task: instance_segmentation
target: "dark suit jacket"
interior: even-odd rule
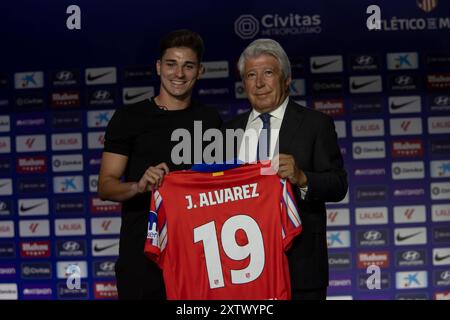
[[[328,286],[328,261],[326,231],[326,215],[325,202],[336,202],[341,200],[345,197],[348,185],[346,172],[343,168],[343,160],[338,146],[333,119],[323,113],[303,107],[291,101],[287,104],[279,135],[279,152],[292,155],[295,159],[297,167],[304,171],[308,179],[308,190],[305,200],[302,200],[299,188],[293,187],[296,192],[296,200],[302,221],[303,231],[293,242],[292,246],[287,253],[290,267],[291,285],[293,290],[319,288]],[[224,129],[228,128],[237,129],[245,129],[250,112],[238,116],[226,124]]]

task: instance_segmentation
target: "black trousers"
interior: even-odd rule
[[[326,300],[327,293],[327,289],[325,286],[324,288],[304,289],[292,289],[292,300]]]

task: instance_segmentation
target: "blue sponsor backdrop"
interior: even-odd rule
[[[104,130],[116,107],[156,94],[159,85],[154,66],[160,38],[169,31],[179,28],[190,28],[202,34],[206,46],[204,79],[199,81],[195,94],[199,99],[216,107],[226,120],[249,108],[235,66],[241,50],[255,38],[270,37],[280,42],[290,56],[293,70],[292,99],[333,116],[349,176],[349,195],[342,203],[328,205],[328,235],[331,271],[329,298],[378,299],[450,299],[450,41],[450,3],[442,0],[367,1],[363,0],[331,1],[238,2],[180,1],[130,1],[3,1],[0,5],[0,34],[2,40],[0,66],[0,299],[94,299],[115,298],[114,266],[120,220],[120,208],[117,204],[99,201],[95,193]],[[366,27],[366,7],[377,3],[381,9],[381,31],[368,31]],[[68,30],[66,8],[75,3],[81,8],[81,30]],[[69,289],[66,280],[75,281],[66,271],[69,264],[77,264],[81,273],[81,289]],[[367,273],[368,265],[377,265],[381,269],[379,288],[374,280],[378,270]]]

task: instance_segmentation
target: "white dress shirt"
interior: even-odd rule
[[[249,116],[245,130],[244,136],[241,143],[238,154],[238,159],[245,163],[257,162],[257,147],[260,133],[263,126],[262,119],[259,117],[261,113],[253,109]],[[270,120],[270,146],[269,159],[271,160],[275,155],[279,154],[279,133],[286,109],[290,98],[288,96],[279,107],[269,113],[271,115]],[[308,190],[307,186],[304,188],[300,188],[302,200],[304,199]]]

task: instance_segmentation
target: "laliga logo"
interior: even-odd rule
[[[66,283],[68,289],[72,290],[77,289],[81,289],[81,271],[79,266],[70,264],[67,268],[66,270],[66,274],[68,277]]]
[[[243,39],[251,39],[255,37],[259,32],[259,21],[252,15],[241,15],[235,22],[234,26],[236,34]]]

